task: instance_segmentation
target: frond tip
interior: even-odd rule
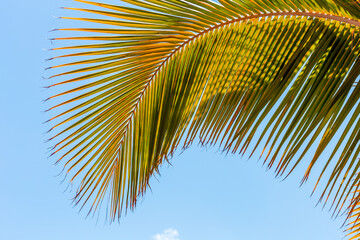
[[[143,194],[149,185],[149,180],[158,170],[163,160],[171,156],[179,145],[186,149],[198,136],[203,144],[219,144],[226,152],[243,153],[252,147],[251,156],[257,148],[263,148],[264,162],[270,168],[274,167],[278,176],[287,176],[302,162],[308,162],[308,168],[304,174],[303,182],[308,179],[315,165],[322,166],[319,181],[326,177],[325,172],[329,172],[320,200],[332,198],[334,214],[344,210],[351,217],[356,217],[359,195],[359,171],[360,87],[358,83],[360,72],[360,3],[355,1],[332,0],[320,1],[275,1],[221,0],[216,3],[209,0],[196,1],[192,0],[123,0],[129,7],[77,0],[92,7],[87,9],[67,8],[72,10],[85,12],[99,18],[62,18],[94,23],[94,28],[58,29],[82,32],[84,36],[54,38],[54,40],[92,41],[88,44],[59,47],[54,50],[67,52],[54,57],[53,61],[77,58],[50,68],[61,71],[49,79],[61,79],[50,86],[63,89],[48,100],[65,99],[49,108],[57,113],[52,118],[54,133],[51,139],[57,140],[52,154],[62,161],[68,172],[73,174],[71,180],[82,179],[75,198],[76,203],[92,201],[91,210],[96,211],[104,198],[110,199],[110,220],[119,218],[124,209],[135,208],[138,197]],[[356,218],[352,231],[358,237],[360,220]],[[324,160],[324,152],[331,150],[328,158]],[[254,139],[255,133],[260,133],[260,138]],[[308,153],[313,154],[309,162]]]

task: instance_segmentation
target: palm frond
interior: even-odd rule
[[[91,43],[55,48],[68,52],[53,58],[81,58],[52,67],[73,67],[53,76],[66,78],[51,85],[66,88],[48,99],[64,99],[50,109],[66,108],[50,119],[57,132],[50,138],[58,140],[52,151],[73,175],[71,181],[80,176],[82,180],[75,198],[77,202],[93,201],[90,210],[96,210],[106,195],[110,198],[111,220],[118,218],[125,209],[135,207],[138,198],[147,189],[150,177],[157,172],[163,161],[171,156],[179,146],[186,148],[198,137],[203,144],[219,144],[226,152],[241,153],[263,148],[264,162],[269,168],[274,167],[278,176],[288,176],[302,161],[308,164],[302,183],[308,179],[315,165],[321,169],[318,182],[329,172],[320,200],[332,198],[332,206],[336,215],[344,211],[355,220],[349,233],[356,240],[360,231],[358,215],[359,190],[360,112],[360,86],[357,82],[360,72],[360,3],[356,1],[329,0],[323,1],[269,0],[220,0],[216,3],[209,0],[123,0],[129,7],[76,0],[94,7],[87,9],[69,8],[91,14],[99,18],[64,18],[89,22],[106,27],[60,29],[95,34],[90,36],[54,38],[58,40],[91,41]],[[314,146],[316,152],[310,160],[307,155]],[[261,131],[261,138],[254,139],[255,133]],[[326,151],[332,152],[326,160],[323,156]]]

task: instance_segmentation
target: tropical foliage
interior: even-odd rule
[[[350,239],[360,239],[359,151],[360,135],[360,86],[357,82],[360,72],[360,1],[349,0],[218,0],[124,0],[118,5],[76,0],[85,4],[83,9],[67,8],[91,14],[92,18],[62,17],[87,22],[93,27],[60,29],[82,36],[54,39],[81,40],[79,45],[54,48],[66,52],[53,58],[73,60],[51,67],[65,69],[51,78],[60,79],[50,86],[60,90],[48,99],[63,99],[49,109],[56,113],[51,119],[54,145],[52,152],[72,176],[71,181],[78,178],[82,179],[75,197],[76,204],[91,201],[90,212],[98,209],[103,199],[109,198],[110,219],[116,220],[126,208],[134,208],[138,199],[148,187],[150,178],[159,170],[159,166],[172,155],[178,147],[187,148],[197,138],[205,145],[217,145],[227,152],[256,154],[255,149],[262,149],[264,163],[276,171],[277,176],[288,176],[301,162],[309,165],[301,182],[314,175],[322,184],[320,201],[330,201],[335,215],[346,213],[349,219],[348,230]],[[315,167],[321,171],[311,175]],[[262,135],[255,138],[257,131]]]

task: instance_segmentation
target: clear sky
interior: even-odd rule
[[[266,172],[257,158],[247,159],[237,155],[224,155],[219,153],[216,148],[204,149],[195,145],[180,155],[176,155],[171,161],[173,166],[164,165],[161,169],[161,175],[152,181],[152,191],[149,190],[134,212],[130,212],[117,223],[111,225],[104,223],[104,219],[85,218],[86,212],[78,212],[79,208],[71,205],[71,198],[75,192],[64,192],[67,184],[60,184],[62,178],[55,176],[61,171],[61,166],[52,166],[56,159],[47,158],[47,145],[43,142],[48,136],[44,133],[48,128],[42,124],[49,116],[41,112],[45,110],[42,100],[47,97],[47,91],[41,88],[49,84],[41,78],[47,74],[43,69],[50,64],[43,60],[49,57],[49,53],[43,50],[51,47],[49,30],[62,24],[61,20],[55,19],[52,15],[61,16],[64,12],[56,7],[79,5],[69,0],[5,0],[1,2],[0,15],[1,36],[0,41],[1,58],[0,71],[1,86],[0,102],[1,106],[0,129],[0,190],[0,240],[65,240],[80,239],[93,240],[97,239],[138,240],[264,240],[309,240],[314,239],[339,240],[344,235],[341,228],[344,218],[332,220],[330,212],[320,206],[315,208],[317,197],[309,197],[313,185],[311,181],[299,189],[301,174],[295,174],[283,182],[275,178],[272,171]]]

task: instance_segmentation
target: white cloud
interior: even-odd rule
[[[179,234],[177,230],[172,228],[165,230],[164,232],[160,234],[155,234],[157,235],[153,236],[153,240],[179,240]]]

